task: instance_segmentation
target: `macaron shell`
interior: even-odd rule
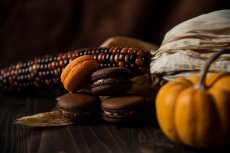
[[[122,77],[120,76],[127,78],[125,79],[130,79],[134,76],[133,75],[129,69],[122,67],[109,67],[111,68],[106,68],[95,71],[91,76],[91,80],[94,81],[99,80],[97,79],[102,79],[112,77]]]
[[[64,81],[68,74],[72,69],[74,67],[80,63],[87,60],[92,60],[92,57],[89,55],[84,55],[86,56],[81,56],[77,58],[72,61],[66,66],[62,72],[61,77],[61,81]]]
[[[95,106],[96,105],[100,105],[100,100],[98,96],[91,94],[93,93],[85,92],[79,92],[75,93],[68,93],[61,96],[57,98],[58,104],[58,106],[68,110],[77,109],[81,109],[85,110]]]
[[[75,67],[71,70],[65,79],[63,84],[66,90],[67,89],[69,91],[75,91],[84,87],[84,85],[88,84],[90,81],[90,74],[99,67],[95,66],[96,63],[94,63],[91,61],[82,61],[84,62],[80,63]]]
[[[142,96],[132,94],[128,94],[126,95],[120,96],[110,97],[102,101],[102,110],[131,110],[136,108],[146,103],[145,98]]]
[[[71,62],[66,67],[63,71],[61,75],[61,80],[65,89],[69,91],[75,91],[84,87],[84,85],[85,85],[90,82],[90,77],[93,72],[99,68],[99,67],[98,63],[94,60],[92,56],[86,55],[78,58],[77,58]]]

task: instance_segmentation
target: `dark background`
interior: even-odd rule
[[[1,67],[11,63],[26,59],[30,57],[70,50],[72,49],[98,46],[109,37],[120,35],[133,37],[159,45],[161,42],[166,32],[176,25],[186,20],[211,11],[230,8],[227,4],[227,0],[145,0],[0,0],[0,59]]]
[[[226,0],[121,0],[36,0],[0,0],[0,67],[36,56],[41,56],[45,54],[51,54],[72,49],[98,46],[109,37],[116,36],[127,36],[137,38],[160,46],[160,44],[166,32],[176,25],[184,21],[202,14],[217,10],[230,8]],[[93,153],[180,153],[192,153],[229,152],[230,149],[221,148],[217,150],[198,150],[175,144],[168,139],[162,132],[157,125],[154,114],[154,107],[150,107],[150,113],[143,117],[148,119],[147,124],[142,124],[138,122],[138,126],[119,126],[103,122],[99,124],[86,125],[82,126],[80,125],[52,128],[33,128],[25,126],[13,124],[17,118],[52,110],[56,104],[56,100],[45,89],[46,97],[42,96],[14,97],[0,96],[0,153],[48,153],[52,152],[59,153]]]

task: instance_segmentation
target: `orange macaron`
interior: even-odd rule
[[[92,56],[88,55],[84,55],[75,59],[68,64],[64,69],[61,74],[61,82],[62,82],[64,87],[67,91],[72,92],[78,90],[82,88],[87,84],[89,83],[91,74],[98,69],[99,69],[99,65],[95,59]]]

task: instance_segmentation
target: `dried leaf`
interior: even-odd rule
[[[27,116],[17,119],[16,119],[15,123],[29,126],[38,127],[43,127],[60,126],[64,126],[73,124],[74,123],[68,120],[69,119],[63,118],[63,117],[59,115],[58,111],[50,111],[52,112],[48,112],[36,114],[31,116]]]

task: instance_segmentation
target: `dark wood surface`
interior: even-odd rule
[[[159,128],[151,113],[145,117],[149,118],[139,123],[127,125],[117,125],[101,122],[95,124],[79,125],[66,126],[62,127],[36,128],[14,124],[15,119],[24,116],[52,110],[56,104],[55,97],[12,97],[0,96],[0,153],[183,153],[220,152],[229,152],[225,149],[217,150],[199,150],[190,148],[172,143],[169,139],[166,138]]]

